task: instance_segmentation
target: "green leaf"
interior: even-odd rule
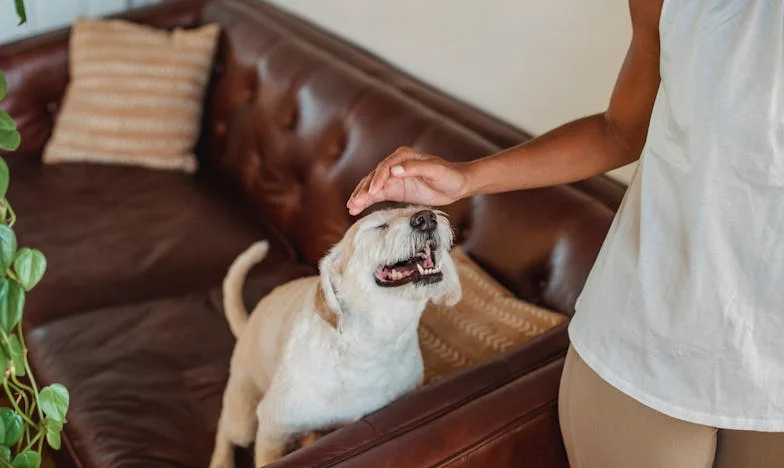
[[[40,281],[43,276],[47,266],[47,262],[43,253],[36,249],[22,248],[16,254],[14,262],[14,268],[19,282],[26,291],[30,290]]]
[[[16,130],[17,128],[16,123],[10,115],[4,111],[5,110],[0,109],[0,130]]]
[[[15,151],[19,146],[21,142],[21,137],[20,133],[16,130],[0,130],[0,149],[11,151]]]
[[[10,176],[8,167],[4,159],[0,157],[0,199],[5,198],[10,181]]]
[[[0,445],[5,439],[5,427],[1,420],[0,421]],[[0,451],[5,447],[0,446]],[[3,454],[0,454],[0,459],[2,455]],[[10,457],[10,452],[9,455]]]
[[[56,383],[42,389],[39,395],[40,406],[46,416],[60,423],[64,423],[70,400],[69,393],[65,386]]]
[[[8,463],[12,462],[11,461],[11,451],[9,447],[4,446],[0,446],[0,459]]]
[[[6,446],[11,446],[17,443],[22,438],[24,427],[22,417],[12,409],[3,407],[5,408],[0,408],[0,419],[5,429],[5,440],[1,442]]]
[[[41,461],[40,454],[32,450],[28,450],[20,454],[15,457],[12,462],[12,466],[15,468],[39,468]]]
[[[20,21],[19,21],[18,25],[20,25],[25,24],[27,20],[25,7],[24,2],[23,0],[15,0],[15,7],[17,15],[18,16]]]
[[[46,426],[46,439],[48,443],[53,449],[58,450],[61,445],[61,433],[63,426],[61,422],[48,418],[47,418],[45,422]]]
[[[25,372],[24,357],[24,352],[17,336],[15,335],[9,335],[9,351],[11,355],[10,357],[14,368],[15,375],[20,376],[24,376],[26,371]]]
[[[13,231],[9,226],[0,224],[0,276],[5,274],[5,273],[12,264],[15,254],[17,245],[15,233]]]
[[[1,100],[6,96],[7,92],[7,82],[5,77],[1,70],[0,72],[0,100]]]
[[[0,325],[5,331],[9,332],[21,321],[25,300],[25,293],[21,285],[15,281],[2,278],[0,281]]]

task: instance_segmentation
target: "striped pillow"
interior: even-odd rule
[[[194,30],[175,30],[170,32],[119,20],[95,20],[78,18],[72,30],[70,44],[70,80],[53,134],[44,151],[43,158],[44,163],[79,162],[132,165],[156,169],[194,172],[198,167],[193,151],[199,133],[204,92],[208,81],[219,30],[218,25],[207,25]]]

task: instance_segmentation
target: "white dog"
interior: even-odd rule
[[[423,365],[417,333],[419,319],[428,301],[449,305],[459,303],[462,293],[455,266],[448,252],[454,236],[444,214],[420,208],[398,208],[375,212],[356,222],[341,240],[319,263],[320,276],[295,280],[275,289],[258,303],[249,318],[242,300],[242,285],[250,268],[263,259],[267,251],[267,242],[256,243],[238,258],[230,268],[223,287],[225,312],[232,331],[238,339],[232,358],[230,376],[224,395],[211,467],[233,467],[233,446],[249,446],[255,440],[255,465],[263,466],[281,457],[288,441],[297,436],[350,423],[383,406],[422,383]]]

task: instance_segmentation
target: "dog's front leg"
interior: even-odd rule
[[[276,461],[284,455],[287,442],[290,435],[284,431],[273,425],[266,425],[259,425],[255,443],[255,467],[262,467],[267,465]]]
[[[282,457],[285,453],[286,445],[293,433],[287,430],[277,417],[279,413],[272,408],[274,398],[264,398],[259,404],[256,412],[258,420],[258,426],[255,443],[255,467],[262,467],[275,461]]]

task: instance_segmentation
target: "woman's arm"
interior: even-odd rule
[[[633,37],[611,97],[608,109],[603,113],[574,121],[521,145],[469,164],[469,194],[490,193],[553,185],[581,180],[625,165],[638,159],[646,138],[648,125],[659,84],[659,45],[658,24],[661,2],[646,0],[631,0],[630,6],[633,29]]]
[[[658,27],[662,0],[630,0],[632,39],[612,94],[608,108],[605,112],[568,123],[528,142],[487,157],[467,163],[453,163],[406,148],[401,148],[381,162],[374,171],[360,182],[346,206],[355,215],[374,203],[386,200],[432,205],[444,205],[467,196],[549,186],[581,180],[627,164],[638,159],[646,138],[648,125],[659,84],[659,38]]]

